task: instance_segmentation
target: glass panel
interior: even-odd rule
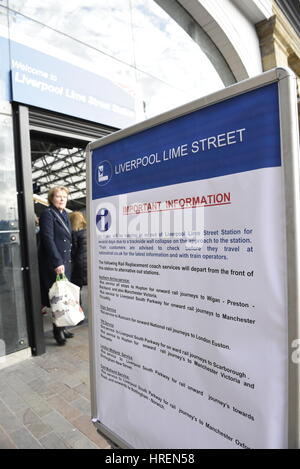
[[[175,101],[177,91],[186,93],[187,101],[207,94],[218,89],[223,89],[224,85],[218,73],[206,55],[187,33],[163,10],[152,0],[132,0],[133,10],[132,14],[135,55],[136,65],[138,69],[149,74],[149,78],[154,77],[174,88],[174,95]]]
[[[1,60],[0,75],[0,113],[3,106],[4,102],[9,100],[10,96],[9,69],[10,71],[9,60],[9,45],[8,38],[7,13],[7,9],[2,6],[1,5],[6,4],[6,2],[0,0],[0,53]]]
[[[205,53],[192,37],[153,0],[96,0],[65,2],[61,3],[56,0],[46,0],[42,3],[38,0],[11,0],[9,5],[15,12],[10,12],[10,37],[31,47],[37,47],[44,52],[106,77],[118,84],[136,99],[136,107],[138,111],[138,120],[141,120],[141,101],[147,101],[150,95],[158,96],[158,90],[148,90],[155,84],[159,84],[159,88],[166,91],[167,96],[161,93],[159,105],[160,112],[180,104],[203,96],[224,87],[223,82],[213,63],[217,60],[215,46],[209,43],[209,37],[203,48]],[[195,31],[196,37],[201,36],[199,28],[191,17],[185,20],[187,29]],[[168,102],[173,92],[173,106]],[[136,83],[137,76],[140,80],[143,75],[142,83]],[[161,106],[166,97],[166,106]],[[148,89],[144,97],[144,89]],[[174,1],[174,7],[179,8]],[[155,115],[151,112],[146,115]]]
[[[140,107],[138,116],[139,120],[149,118],[164,112],[186,103],[189,100],[186,92],[175,88],[152,76],[145,73],[137,72],[137,85],[139,90],[140,102],[142,103]]]
[[[55,30],[63,33],[107,54],[131,64],[133,63],[133,53],[130,11],[130,0],[75,0],[63,2],[59,0],[21,0],[10,0],[9,4],[10,8],[30,17]]]
[[[26,53],[28,57],[24,62],[25,66],[31,65],[30,60],[31,54],[30,49],[34,49],[53,57],[57,61],[55,70],[45,70],[56,74],[56,85],[62,88],[62,92],[66,93],[65,80],[69,80],[69,75],[65,76],[61,74],[61,67],[58,66],[59,60],[108,79],[114,86],[110,87],[108,92],[101,88],[97,89],[95,97],[91,105],[92,111],[99,114],[103,110],[107,109],[118,114],[134,118],[134,110],[132,110],[135,92],[136,82],[134,68],[130,66],[72,38],[53,30],[42,24],[28,19],[19,14],[9,12],[10,36],[12,41],[11,46],[12,59],[15,58],[14,48],[20,43],[29,48]],[[80,79],[74,77],[74,89],[84,95],[84,99],[90,103],[88,95],[89,87],[88,81],[83,81],[82,74]],[[31,101],[21,100],[23,102],[59,112],[65,112],[57,108],[48,107],[44,104],[36,103]],[[38,95],[34,90],[30,90],[29,99]],[[100,123],[116,126],[107,121],[104,118]],[[79,116],[80,117],[93,121],[92,116]],[[37,78],[28,71],[26,76]],[[76,96],[72,95],[70,101],[74,102]],[[81,109],[80,102],[77,109]],[[110,91],[114,88],[115,92]]]
[[[21,258],[20,239],[18,221],[18,214],[13,147],[12,126],[12,121],[11,117],[0,115],[0,126],[1,130],[0,135],[0,340],[5,347],[5,353],[8,354],[28,346],[28,342],[24,298],[24,294],[23,275],[21,269]]]
[[[95,0],[67,2],[62,3],[57,0],[46,0],[42,3],[38,0],[11,0],[9,4],[12,10],[9,16],[11,39],[55,57],[107,78],[135,99],[135,108],[138,121],[223,88],[224,84],[214,64],[217,59],[215,46],[209,43],[209,37],[202,48],[188,33],[153,0]],[[200,27],[195,25],[193,18],[189,17],[185,20],[187,30],[195,30],[195,35],[201,37]],[[117,97],[107,96],[114,106],[118,106]],[[173,2],[177,9],[179,4]]]

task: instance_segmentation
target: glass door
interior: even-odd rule
[[[12,117],[7,115],[0,115],[0,126],[1,130],[0,135],[0,357],[20,350],[24,348],[28,347],[28,340],[26,314],[25,303],[24,298],[25,294],[24,285],[24,269],[22,262],[19,226],[19,216],[17,196],[16,175],[16,170],[14,160]]]

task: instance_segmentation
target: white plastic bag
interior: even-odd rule
[[[80,296],[80,287],[70,282],[64,274],[61,278],[58,274],[56,279],[49,291],[49,297],[52,313],[53,322],[57,327],[74,326],[76,325],[84,319],[84,314],[80,306],[79,300]]]

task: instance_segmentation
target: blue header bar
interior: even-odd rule
[[[190,181],[205,179],[263,168],[281,166],[278,91],[278,84],[274,83],[245,93],[164,123],[95,149],[92,154],[92,198],[95,199]]]
[[[16,101],[99,123],[119,128],[123,128],[133,124],[135,120],[134,99],[123,89],[107,78],[83,69],[72,64],[23,45],[14,41],[10,41],[12,88],[12,99]]]

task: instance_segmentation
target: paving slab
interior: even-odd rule
[[[57,346],[50,331],[46,332],[46,353],[38,357],[33,357],[25,361],[8,367],[0,371],[0,449],[111,449],[110,442],[103,436],[99,434],[91,421],[90,413],[89,351],[87,324],[74,329],[75,336],[67,341],[66,345],[62,347]]]

